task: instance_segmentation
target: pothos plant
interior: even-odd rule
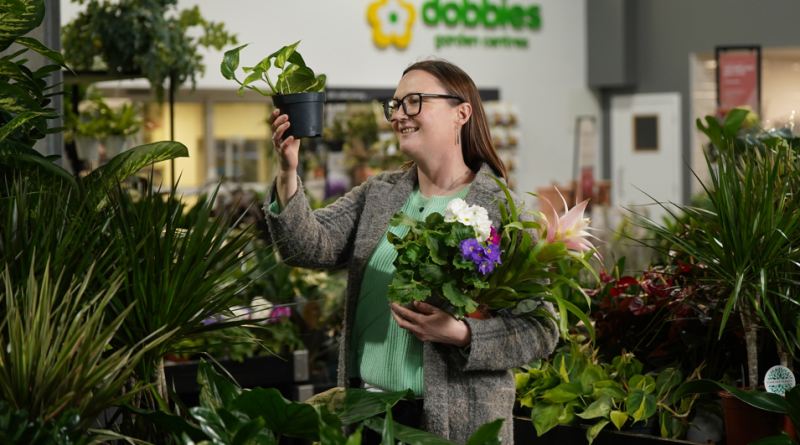
[[[239,96],[243,96],[245,88],[255,91],[265,96],[281,95],[297,93],[314,92],[319,92],[323,90],[326,82],[326,76],[322,74],[316,75],[312,69],[308,67],[300,54],[296,49],[300,41],[291,45],[285,46],[265,58],[254,67],[244,67],[243,71],[247,76],[242,83],[236,77],[235,72],[238,68],[240,51],[248,45],[243,45],[226,52],[221,65],[221,73],[226,79],[235,81],[241,85],[238,91]],[[251,84],[258,80],[262,80],[269,85],[271,91],[265,91]],[[273,67],[282,70],[277,76],[277,80],[273,83],[269,76],[268,71]]]
[[[600,363],[597,351],[573,341],[568,350],[560,352],[550,361],[540,360],[517,370],[515,377],[519,404],[531,410],[530,416],[539,436],[560,424],[573,424],[582,423],[591,425],[586,434],[587,439],[590,444],[607,425],[612,424],[619,430],[639,422],[646,422],[657,414],[661,437],[679,438],[684,435],[689,425],[689,418],[697,396],[677,398],[673,395],[684,379],[682,372],[674,368],[666,368],[656,375],[643,374],[643,364],[630,353],[623,352],[609,363]],[[699,368],[684,381],[694,380],[699,373]]]

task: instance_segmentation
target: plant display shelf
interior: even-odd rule
[[[272,387],[277,388],[289,399],[297,401],[304,401],[313,395],[313,385],[309,384],[309,374],[308,351],[300,350],[287,355],[255,357],[239,362],[228,360],[220,360],[219,364],[224,370],[215,363],[211,363],[219,374],[227,376],[229,372],[242,388],[252,388],[257,387],[268,388]],[[178,362],[180,363],[169,362],[165,363],[165,375],[168,386],[173,389],[183,401],[188,404],[199,397],[201,386],[197,381],[199,361]]]
[[[513,420],[514,424],[514,443],[518,445],[587,445],[586,433],[588,426],[580,426],[558,425],[539,438],[530,419],[515,416]],[[668,439],[657,436],[638,434],[605,428],[601,431],[594,441],[592,445],[676,445],[680,444],[691,445],[696,443],[683,440]]]

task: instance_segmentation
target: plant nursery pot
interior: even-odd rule
[[[295,139],[319,137],[322,135],[323,127],[323,105],[326,96],[324,92],[312,92],[310,93],[300,93],[272,96],[273,103],[275,107],[280,109],[281,115],[285,114],[289,116],[290,127],[282,134],[284,139],[289,136],[293,136]]]
[[[785,416],[778,413],[768,412],[752,406],[740,400],[728,392],[724,391],[719,393],[722,399],[725,421],[725,427],[728,445],[746,445],[766,437],[778,436],[784,423]]]
[[[103,144],[105,148],[107,158],[112,158],[127,150],[128,146],[128,139],[123,136],[110,136],[104,139]]]
[[[97,138],[89,137],[76,137],[75,142],[76,150],[78,158],[85,161],[97,162],[99,159],[99,146],[100,142]]]

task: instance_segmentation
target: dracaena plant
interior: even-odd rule
[[[122,388],[147,350],[156,346],[163,338],[148,338],[146,342],[128,347],[109,348],[109,344],[133,309],[133,305],[126,307],[114,318],[106,318],[105,309],[116,295],[121,281],[118,276],[112,277],[109,286],[95,294],[87,290],[93,274],[92,269],[82,279],[50,269],[49,264],[40,276],[31,273],[25,283],[15,283],[7,268],[0,277],[0,354],[0,397],[7,405],[6,413],[26,411],[29,421],[44,424],[70,410],[79,418],[70,425],[76,431],[86,430],[108,406],[126,402],[145,386],[137,385],[124,392]],[[66,289],[62,291],[61,283],[66,283]]]
[[[243,81],[238,80],[235,73],[238,68],[240,51],[248,45],[243,45],[225,53],[221,66],[221,73],[226,79],[235,81],[241,85],[238,91],[239,96],[243,96],[245,88],[255,91],[266,96],[311,92],[319,92],[323,90],[326,82],[326,76],[322,74],[316,75],[312,69],[307,66],[304,60],[296,48],[299,42],[286,46],[268,56],[256,65],[252,67],[244,67],[243,71],[247,75]],[[260,80],[269,84],[270,90],[266,92],[251,83]],[[274,83],[270,78],[268,71],[273,67],[281,70]]]

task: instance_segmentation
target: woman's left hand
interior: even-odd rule
[[[414,301],[417,312],[404,308],[396,303],[392,303],[392,316],[400,327],[412,333],[415,337],[424,342],[434,342],[464,347],[471,343],[471,333],[466,323],[458,320],[448,313],[426,303]]]

